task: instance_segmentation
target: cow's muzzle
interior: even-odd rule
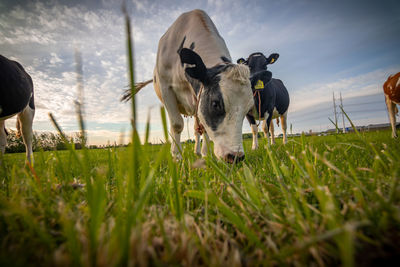
[[[243,160],[244,160],[245,156],[243,152],[232,152],[234,153],[230,153],[225,156],[224,160],[229,163],[232,164],[236,162],[237,163]]]

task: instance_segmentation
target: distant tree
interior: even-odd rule
[[[7,139],[6,153],[20,153],[25,151],[25,146],[23,142],[22,137],[17,137],[17,132],[9,129],[6,131],[8,132]]]
[[[251,139],[253,135],[252,133],[244,133],[243,135],[242,133],[242,138],[245,139]],[[262,133],[260,132],[259,131],[257,135],[259,137],[257,138],[261,138],[262,137]]]
[[[34,132],[33,140],[33,144],[32,146],[34,151],[37,151],[41,149],[45,151],[54,150],[63,150],[68,149],[64,141],[60,134],[56,134],[51,132]],[[6,153],[18,153],[25,152],[25,146],[22,137],[18,137],[17,132],[12,130],[8,129]],[[80,133],[76,133],[66,137],[70,140],[70,142],[75,145],[75,149],[82,149],[82,139]]]

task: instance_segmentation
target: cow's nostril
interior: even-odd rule
[[[239,152],[240,153],[230,153],[225,157],[225,161],[226,161],[231,164],[235,162],[236,159],[236,162],[239,162],[243,160],[244,160],[245,156],[243,153]]]
[[[227,162],[232,163],[234,162],[235,156],[232,154],[228,154],[227,157]]]

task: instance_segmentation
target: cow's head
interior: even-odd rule
[[[275,53],[271,54],[267,59],[263,53],[257,52],[251,54],[246,61],[244,58],[237,59],[237,63],[239,64],[243,64],[247,65],[250,69],[251,74],[262,70],[266,70],[267,69],[267,65],[275,63],[278,58],[279,58],[279,54]]]
[[[264,85],[270,81],[272,77],[272,73],[267,70],[267,66],[274,63],[279,57],[279,54],[275,53],[271,54],[268,58],[262,53],[258,52],[256,53],[252,53],[246,61],[244,58],[237,59],[237,63],[242,64],[249,66],[251,77],[250,76],[252,88],[253,90],[262,89]]]
[[[200,97],[199,95],[198,117],[210,138],[214,143],[214,152],[217,157],[231,163],[236,159],[238,161],[244,159],[244,153],[242,141],[242,125],[245,116],[254,104],[249,79],[250,75],[248,66],[237,64],[224,64],[209,68],[205,66],[200,56],[193,51],[185,48],[179,52],[182,64],[185,63],[191,65],[185,68],[186,74],[202,83],[203,88]]]

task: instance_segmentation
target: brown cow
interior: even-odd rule
[[[398,72],[398,73],[394,75],[390,75],[385,83],[384,82],[383,88],[385,96],[385,100],[387,107],[392,128],[392,136],[393,138],[397,138],[396,127],[396,120],[395,116],[398,112],[398,108],[397,108],[396,104],[400,104],[400,72]]]

